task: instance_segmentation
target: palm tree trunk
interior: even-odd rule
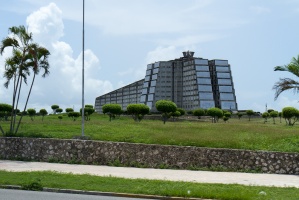
[[[15,114],[14,116],[15,110],[15,103],[18,89],[21,77],[19,73],[18,79],[17,77],[17,82],[14,88],[13,95],[12,109],[11,116],[10,130],[11,134],[14,130],[14,124],[12,123],[15,123]]]
[[[14,118],[13,127],[13,131],[15,129],[16,119],[16,110],[18,109],[18,105],[21,91],[22,83],[22,76],[21,79],[19,88],[18,95],[15,108],[14,113]]]
[[[24,110],[21,114],[21,116],[18,123],[15,133],[16,134],[17,134],[20,124],[21,123],[24,111],[26,111],[27,106],[29,99],[32,89],[35,79],[35,73],[34,73],[32,81],[29,92],[28,93],[28,94],[24,108]]]

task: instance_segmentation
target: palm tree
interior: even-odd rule
[[[33,71],[33,76],[29,91],[27,97],[26,102],[24,107],[24,111],[26,110],[29,99],[32,89],[35,79],[36,75],[38,75],[41,69],[44,71],[42,75],[43,78],[49,75],[49,66],[48,57],[50,54],[50,53],[46,48],[42,47],[41,47],[37,44],[33,43],[35,44],[31,44],[29,50],[29,59],[27,63],[26,63],[29,68],[30,66]],[[23,115],[24,112],[23,111],[17,127],[15,133],[17,133],[18,129],[22,119]]]
[[[12,105],[11,121],[10,128],[10,132],[14,132],[14,125],[16,114],[13,110],[17,110],[18,101],[20,94],[23,78],[25,82],[26,80],[26,73],[24,73],[24,69],[25,71],[27,70],[24,64],[25,64],[26,60],[26,56],[28,52],[28,46],[29,44],[32,40],[32,34],[27,32],[26,28],[24,26],[20,26],[18,27],[14,26],[10,28],[9,27],[9,32],[12,34],[1,41],[0,50],[0,54],[2,55],[4,51],[7,47],[12,47],[13,49],[14,54],[12,58],[10,59],[17,61],[15,60],[21,59],[19,61],[14,64],[12,64],[16,66],[9,68],[6,69],[6,72],[10,73],[14,73],[13,77],[9,75],[5,78],[7,78],[7,86],[11,79],[14,78],[13,98]],[[11,65],[12,63],[10,64],[9,62],[6,64]],[[11,72],[7,71],[11,70]]]
[[[276,90],[275,95],[275,101],[281,93],[287,90],[293,89],[295,93],[296,92],[299,92],[299,82],[294,80],[290,78],[279,78],[281,79],[277,82],[275,84],[273,87],[274,90]],[[298,54],[297,58],[293,57],[290,63],[286,65],[282,66],[276,66],[274,69],[274,71],[285,71],[289,72],[298,77],[299,77],[299,56]]]
[[[11,58],[6,59],[6,66],[4,76],[6,79],[4,86],[7,87],[12,80],[14,85],[13,89],[12,108],[10,131],[12,133],[17,133],[18,128],[15,130],[16,113],[12,111],[17,110],[23,80],[27,85],[27,78],[30,74],[30,68],[33,72],[33,77],[29,93],[28,94],[24,110],[26,110],[29,98],[35,78],[36,74],[38,74],[41,68],[45,69],[44,78],[49,72],[49,64],[47,59],[50,54],[48,50],[33,43],[32,34],[28,32],[24,26],[14,26],[8,29],[11,35],[5,38],[1,41],[0,48],[0,54],[2,55],[4,51],[7,47],[13,47],[13,54]],[[18,126],[19,127],[22,118],[21,116]]]

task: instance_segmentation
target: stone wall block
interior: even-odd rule
[[[17,159],[43,161],[48,161],[52,159],[64,162],[83,162],[89,164],[95,164],[106,165],[110,163],[119,162],[122,164],[130,166],[137,163],[144,166],[151,167],[159,167],[163,165],[173,168],[185,169],[197,167],[218,167],[230,170],[259,170],[265,173],[299,174],[299,153],[293,153],[271,152],[213,148],[205,148],[186,146],[156,145],[144,144],[138,144],[118,142],[108,142],[85,140],[69,140],[49,139],[27,138],[7,138],[2,137],[0,140],[0,157],[3,159]]]

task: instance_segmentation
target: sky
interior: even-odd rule
[[[251,109],[255,111],[264,112],[266,108],[281,111],[282,107],[291,106],[299,108],[298,100],[299,94],[289,91],[283,92],[275,102],[274,97],[275,91],[271,88],[281,77],[297,78],[286,72],[273,72],[275,66],[288,64],[292,58],[299,54],[299,28],[298,24],[299,12],[299,0],[225,0],[166,0],[162,1],[158,0],[85,0],[85,86],[84,103],[94,105],[96,97],[141,79],[145,76],[146,64],[158,61],[165,61],[181,57],[183,51],[189,50],[195,52],[195,57],[201,57],[207,59],[227,59],[231,67],[238,107],[241,110]],[[0,39],[7,37],[9,33],[9,27],[23,25],[32,33],[34,41],[47,48],[51,53],[49,58],[50,66],[50,75],[45,78],[40,76],[36,79],[27,108],[33,108],[38,111],[43,108],[51,112],[51,105],[57,104],[62,108],[73,108],[78,112],[82,104],[82,54],[83,0],[0,0]],[[12,103],[12,84],[7,90],[3,85],[4,61],[11,53],[8,48],[0,58],[0,103]],[[23,107],[27,95],[28,87],[24,87],[19,106]]]

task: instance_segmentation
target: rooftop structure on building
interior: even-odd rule
[[[232,75],[231,71],[231,67],[227,60],[218,59],[210,60],[197,57],[194,57],[194,52],[190,51],[183,52],[183,57],[172,60],[155,62],[147,65],[147,68],[145,74],[145,78],[118,89],[97,97],[95,101],[95,108],[97,113],[102,113],[102,107],[103,105],[112,103],[121,105],[122,109],[125,110],[129,104],[142,103],[148,105],[152,112],[156,111],[155,102],[162,99],[173,101],[179,107],[188,111],[200,108],[207,109],[213,107],[217,107],[226,110],[234,111],[237,110],[237,105]]]

